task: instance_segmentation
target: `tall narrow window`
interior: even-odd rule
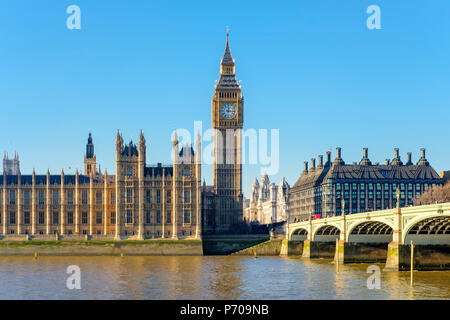
[[[161,222],[161,214],[160,210],[157,210],[156,216],[157,224],[160,224]]]
[[[102,212],[97,212],[96,215],[96,223],[98,224],[102,224]]]
[[[111,192],[110,196],[111,202],[110,204],[113,205],[115,205],[116,200],[115,193],[116,192]]]
[[[171,203],[171,190],[167,190],[167,203]]]
[[[147,190],[146,191],[146,203],[150,204],[149,203],[151,202],[151,190],[149,189]]]
[[[82,204],[87,204],[88,202],[88,198],[87,191],[83,191],[82,194]]]
[[[24,222],[25,225],[29,225],[30,223],[30,212],[26,211],[24,213],[24,218],[23,216]]]
[[[57,211],[53,212],[53,224],[59,224],[59,212],[55,212]]]
[[[185,190],[184,193],[184,203],[191,203],[191,194],[190,190]]]
[[[191,218],[190,211],[188,210],[184,210],[184,223],[186,224],[190,224],[191,222]]]
[[[115,212],[111,212],[111,214],[110,218],[111,224],[116,224],[116,214]]]
[[[59,203],[59,195],[58,191],[53,191],[53,205],[58,205]]]
[[[45,192],[43,191],[39,191],[38,196],[39,199],[38,200],[39,205],[44,205],[45,203]]]
[[[149,224],[151,223],[151,215],[150,211],[146,211],[146,220],[145,220],[146,222],[144,223]]]
[[[73,212],[68,212],[67,217],[67,224],[72,225],[74,223],[73,218]]]
[[[13,190],[11,190],[10,193],[10,203],[11,205],[15,205],[16,203],[15,191]]]
[[[68,205],[73,205],[73,193],[72,191],[68,191],[67,196],[67,201]]]
[[[128,224],[132,224],[133,222],[133,217],[132,210],[127,210],[126,213],[126,223]]]
[[[159,189],[157,191],[156,198],[157,196],[156,202],[159,204],[161,201],[161,193]]]
[[[170,224],[171,222],[171,210],[167,210],[167,223]]]
[[[11,225],[15,225],[16,223],[16,216],[15,212],[11,211],[13,212],[10,212],[9,220],[9,224]]]
[[[133,190],[131,188],[127,188],[126,191],[126,202],[128,203],[132,203],[133,201],[132,202],[133,198]]]
[[[102,192],[96,192],[96,203],[97,205],[101,205],[102,203]]]
[[[45,223],[45,212],[39,212],[38,215],[38,224],[40,225],[44,225]]]
[[[82,212],[82,219],[81,223],[83,224],[87,224],[88,222],[88,213],[86,212]]]
[[[24,194],[24,205],[30,205],[30,193],[29,191],[25,191]]]

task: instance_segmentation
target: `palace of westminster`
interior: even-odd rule
[[[342,160],[340,147],[336,151],[336,158],[333,162],[328,152],[325,163],[320,155],[317,166],[313,158],[309,169],[307,161],[298,181],[290,188],[284,178],[277,188],[265,175],[260,186],[256,179],[253,185],[250,200],[244,201],[242,189],[241,141],[244,115],[244,98],[235,74],[235,62],[231,55],[227,33],[226,48],[220,67],[220,77],[215,86],[212,103],[213,151],[213,186],[201,185],[201,142],[198,134],[195,143],[195,150],[189,145],[180,146],[175,132],[172,148],[172,166],[150,166],[146,165],[146,141],[141,130],[138,145],[132,143],[125,144],[119,130],[116,137],[116,173],[112,175],[98,171],[92,136],[90,132],[84,158],[84,172],[72,174],[41,174],[21,175],[18,154],[11,160],[5,155],[3,163],[3,173],[0,177],[0,235],[80,235],[120,239],[144,239],[159,238],[182,239],[199,239],[202,235],[232,233],[242,224],[256,221],[266,224],[288,220],[292,222],[307,219],[312,216],[320,217],[392,208],[396,206],[396,188],[401,190],[401,206],[411,205],[413,199],[431,186],[443,184],[443,180],[429,164],[423,148],[419,162],[412,164],[410,153],[404,165],[396,148],[393,161],[387,160],[384,165],[372,164],[365,148],[361,162],[348,165]],[[237,133],[230,138],[225,132],[231,129]],[[231,154],[232,163],[220,161]]]
[[[213,137],[214,151],[213,186],[201,185],[201,146],[200,135],[196,137],[195,150],[189,145],[180,146],[176,133],[173,138],[172,153],[172,166],[146,166],[146,141],[141,130],[138,146],[131,142],[125,144],[118,130],[116,138],[116,174],[112,175],[98,171],[92,136],[90,132],[84,158],[84,172],[69,175],[62,172],[56,175],[50,173],[21,175],[18,155],[11,160],[5,154],[3,173],[0,177],[0,235],[81,235],[120,239],[168,238],[173,239],[199,239],[201,235],[232,232],[233,227],[242,223],[243,202],[240,130],[243,126],[244,100],[235,72],[235,62],[231,54],[227,32],[226,48],[220,66],[220,77],[215,87],[212,99],[212,125],[215,133]],[[226,130],[235,130],[233,149],[229,150],[226,134]],[[232,154],[233,163],[219,161],[225,154]]]

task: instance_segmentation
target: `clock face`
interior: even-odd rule
[[[236,110],[233,104],[224,104],[221,108],[220,112],[222,117],[225,119],[230,119],[234,118],[236,114]]]

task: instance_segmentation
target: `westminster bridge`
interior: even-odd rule
[[[420,269],[450,269],[450,203],[439,203],[439,204],[416,206],[367,212],[315,219],[287,224],[286,231],[289,243],[303,242],[302,258],[334,258],[334,263],[343,263],[386,262],[386,269],[406,270],[410,265],[411,242],[414,242],[414,257],[415,265]]]

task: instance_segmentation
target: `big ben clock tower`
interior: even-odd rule
[[[216,231],[221,232],[228,232],[232,226],[242,221],[243,215],[242,172],[242,166],[241,157],[242,153],[241,146],[242,133],[244,114],[244,99],[242,93],[240,84],[237,82],[235,72],[235,63],[232,57],[229,45],[229,33],[227,29],[227,36],[225,52],[221,62],[220,74],[220,78],[215,87],[214,94],[212,98],[212,124],[214,131],[214,153],[213,174],[214,190],[217,196],[216,200]]]

